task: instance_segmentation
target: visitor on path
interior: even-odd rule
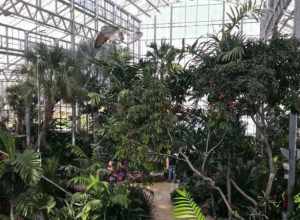
[[[107,169],[106,167],[108,174],[108,181],[111,183],[123,182],[127,178],[128,168],[128,161],[126,160],[121,161],[123,162],[117,162],[117,164],[115,167],[115,162],[111,160],[110,160],[107,165]]]
[[[167,163],[168,177],[168,181],[173,182],[177,181],[176,180],[176,166],[177,158],[175,154],[172,154],[174,155],[168,157],[167,159]]]
[[[127,176],[128,166],[128,162],[127,160],[123,160],[123,161],[118,163],[117,170],[117,181],[120,182],[125,181],[125,180]]]
[[[117,177],[116,172],[114,167],[114,163],[111,159],[108,163],[107,167],[108,175],[108,180],[110,183],[114,183],[117,182]]]

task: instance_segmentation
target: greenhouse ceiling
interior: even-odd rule
[[[66,48],[70,48],[72,43],[72,36],[74,36],[75,45],[83,39],[94,39],[97,33],[105,25],[114,26],[126,31],[129,36],[139,31],[141,22],[137,14],[142,13],[149,17],[152,9],[158,10],[159,7],[169,5],[169,0],[165,0],[154,2],[148,0],[144,3],[131,0],[124,2],[105,0],[98,1],[92,0],[26,0],[0,0],[0,54],[0,69],[5,72],[22,61],[22,57],[26,48],[32,44],[39,42],[43,42],[48,45],[53,45],[56,43]],[[11,80],[11,78],[2,78],[2,80]]]
[[[134,56],[142,56],[144,49],[142,43],[146,44],[159,38],[158,35],[162,35],[161,39],[166,37],[172,45],[176,39],[184,38],[197,39],[197,34],[206,35],[220,29],[220,26],[226,22],[226,11],[230,10],[230,5],[244,2],[240,0],[119,0],[73,0],[0,0],[0,81],[13,81],[18,80],[18,76],[11,71],[24,62],[23,56],[25,49],[33,45],[38,42],[42,42],[48,45],[58,44],[65,48],[72,48],[72,41],[76,46],[81,40],[94,39],[103,26],[111,26],[119,28],[126,33],[126,39],[127,45],[133,52]],[[270,1],[264,1],[264,14],[261,22],[260,33],[261,37],[270,37],[274,31],[274,27],[277,27],[280,32],[290,34],[293,27],[294,1],[290,0],[272,0]],[[259,37],[256,33],[260,26],[255,22],[245,22],[245,34],[250,36]],[[192,24],[188,16],[197,18],[193,24],[195,28],[201,28],[204,24],[209,27],[201,32],[195,31],[194,36],[190,36],[192,32],[189,28],[192,28]],[[130,43],[137,33],[145,32],[143,38],[138,42]],[[197,19],[202,16],[207,16],[207,19]],[[186,34],[182,35],[182,27]],[[251,27],[251,24],[255,24],[255,28]],[[163,20],[168,22],[163,23]],[[249,28],[246,27],[248,23]]]

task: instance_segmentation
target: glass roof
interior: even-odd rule
[[[72,14],[72,0],[0,0],[0,72],[7,71],[24,62],[22,58],[25,48],[36,42],[43,42],[48,45],[58,44],[66,48],[70,48],[72,40],[72,33],[75,33],[75,44],[78,44],[81,40],[94,39],[96,34],[104,25],[115,26],[132,33],[143,32],[143,37],[140,43],[130,46],[134,53],[138,53],[143,54],[149,42],[155,39],[169,39],[174,45],[179,44],[182,38],[193,40],[201,35],[205,35],[219,31],[222,24],[222,14],[227,12],[232,4],[241,3],[246,0],[225,0],[226,4],[224,12],[223,9],[223,0],[74,0],[74,14]],[[285,9],[278,25],[278,29],[283,33],[291,34],[293,26],[294,1]],[[259,35],[259,23],[252,21],[245,21],[245,34],[256,37]],[[275,5],[288,0],[272,0]],[[72,16],[74,16],[74,27],[72,24]],[[169,15],[172,10],[173,16]]]
[[[131,12],[136,16],[145,15],[149,17],[154,14],[156,13],[160,13],[160,8],[162,7],[169,6],[175,2],[174,0],[116,0],[115,2],[125,9]]]

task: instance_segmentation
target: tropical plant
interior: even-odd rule
[[[21,71],[26,76],[24,82],[14,87],[8,88],[9,95],[11,104],[17,108],[21,103],[16,103],[17,101],[25,103],[29,108],[32,101],[32,97],[37,97],[38,92],[41,98],[43,98],[45,107],[43,113],[42,122],[40,126],[40,131],[41,131],[37,140],[38,145],[46,146],[46,137],[53,119],[54,106],[60,101],[63,100],[68,103],[73,103],[85,94],[82,88],[84,81],[79,66],[81,65],[73,59],[73,57],[69,52],[57,46],[50,48],[43,44],[39,44],[35,47],[26,53],[26,58],[28,62]]]
[[[190,194],[184,189],[177,189],[176,192],[176,197],[173,198],[174,211],[174,215],[176,219],[196,220],[205,220],[205,216],[202,214],[201,209],[195,202],[192,198]]]
[[[16,150],[15,139],[10,135],[6,132],[0,130],[0,190],[1,197],[8,200],[10,205],[10,218],[14,220],[14,212],[16,199],[18,195],[24,191],[27,187],[36,185],[40,180],[42,176],[42,172],[41,159],[40,154],[32,150],[28,149],[21,153]]]
[[[300,195],[299,193],[294,196],[295,209],[293,213],[291,213],[290,217],[289,215],[289,219],[290,219],[294,220],[299,219],[300,215]]]

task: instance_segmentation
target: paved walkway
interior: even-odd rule
[[[175,220],[172,216],[172,206],[170,197],[170,193],[172,193],[177,187],[176,183],[171,183],[163,182],[161,183],[154,183],[150,188],[154,193],[153,207],[153,211],[152,215],[154,220]]]

